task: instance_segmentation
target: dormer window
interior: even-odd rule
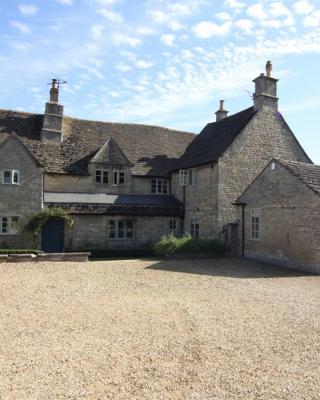
[[[95,175],[95,179],[96,183],[101,184],[108,184],[109,182],[109,177],[108,170],[100,169],[96,169]]]
[[[19,171],[17,170],[3,170],[2,177],[2,182],[3,184],[12,185],[19,185]]]

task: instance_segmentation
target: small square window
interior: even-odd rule
[[[19,183],[19,171],[17,170],[4,170],[2,176],[2,183],[5,184],[18,185]]]
[[[96,170],[96,183],[101,183],[101,170]]]
[[[169,222],[169,226],[170,230],[176,230],[177,228],[177,224],[175,219],[171,219]]]
[[[9,235],[14,235],[18,234],[19,230],[19,217],[17,216],[0,216],[0,234]]]
[[[123,170],[122,172],[121,170],[119,173],[119,184],[124,184],[125,179],[124,174]]]
[[[104,184],[108,184],[108,171],[104,170],[103,173],[103,182]]]

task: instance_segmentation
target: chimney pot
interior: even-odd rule
[[[266,66],[266,73],[267,77],[271,77],[272,69],[272,65],[271,61],[267,61]]]
[[[220,105],[219,110],[215,113],[216,115],[216,122],[217,122],[227,117],[228,113],[229,112],[224,109],[224,100],[220,100]]]

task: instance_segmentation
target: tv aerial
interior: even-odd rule
[[[244,89],[244,90],[250,97],[250,98],[254,99],[254,93],[253,93],[248,90]]]
[[[58,76],[55,73],[51,72],[52,75],[56,77],[54,78],[53,78],[51,82],[48,83],[48,85],[52,85],[52,86],[57,88],[59,91],[60,85],[65,84],[67,84],[67,81],[62,79]]]

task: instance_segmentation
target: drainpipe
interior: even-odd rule
[[[182,235],[184,235],[185,221],[185,206],[186,192],[186,188],[184,184],[183,186],[183,202],[182,219]]]
[[[245,209],[246,203],[232,203],[232,205],[239,206],[241,206],[241,218],[242,230],[241,247],[241,257],[244,258],[245,250]]]

